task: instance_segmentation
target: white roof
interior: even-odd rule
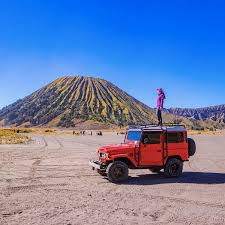
[[[173,127],[169,127],[163,128],[163,130],[172,131],[186,131],[186,128],[184,127],[177,126]]]
[[[173,126],[169,127],[171,126],[167,127],[153,126],[151,127],[150,125],[149,127],[133,128],[129,129],[129,131],[135,131],[133,132],[138,131],[186,131],[186,128],[182,126]]]

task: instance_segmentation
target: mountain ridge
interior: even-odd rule
[[[31,94],[0,110],[0,123],[6,126],[40,126],[63,127],[77,127],[78,124],[90,121],[96,121],[103,124],[113,124],[119,126],[125,126],[129,124],[137,124],[156,123],[157,119],[156,120],[155,110],[130,95],[112,83],[104,79],[81,76],[64,76],[55,80],[41,88]],[[204,126],[213,126],[212,122],[204,122],[195,120],[173,115],[165,112],[163,115],[164,122],[181,122],[190,127],[196,127],[200,128]]]
[[[168,109],[168,112],[180,116],[184,116],[189,118],[193,118],[197,120],[211,120],[220,123],[225,123],[225,104],[220,104],[222,105],[213,106],[198,108],[172,108]]]

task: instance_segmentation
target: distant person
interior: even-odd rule
[[[166,99],[165,94],[162,88],[158,88],[157,91],[158,95],[157,100],[157,112],[158,122],[158,126],[162,126],[163,123],[162,118],[162,113],[165,97]]]

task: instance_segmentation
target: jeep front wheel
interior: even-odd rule
[[[114,182],[112,183],[120,182],[124,181],[128,179],[128,165],[121,161],[115,161],[111,163],[108,166],[106,171],[109,181]]]
[[[183,162],[180,160],[176,158],[171,158],[173,159],[169,159],[166,164],[164,170],[164,175],[169,178],[176,177],[177,177],[181,176],[183,169]]]

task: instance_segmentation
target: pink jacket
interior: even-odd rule
[[[165,95],[166,94],[162,93],[158,95],[157,102],[157,109],[161,109],[159,108],[163,109],[164,102],[165,98]]]

